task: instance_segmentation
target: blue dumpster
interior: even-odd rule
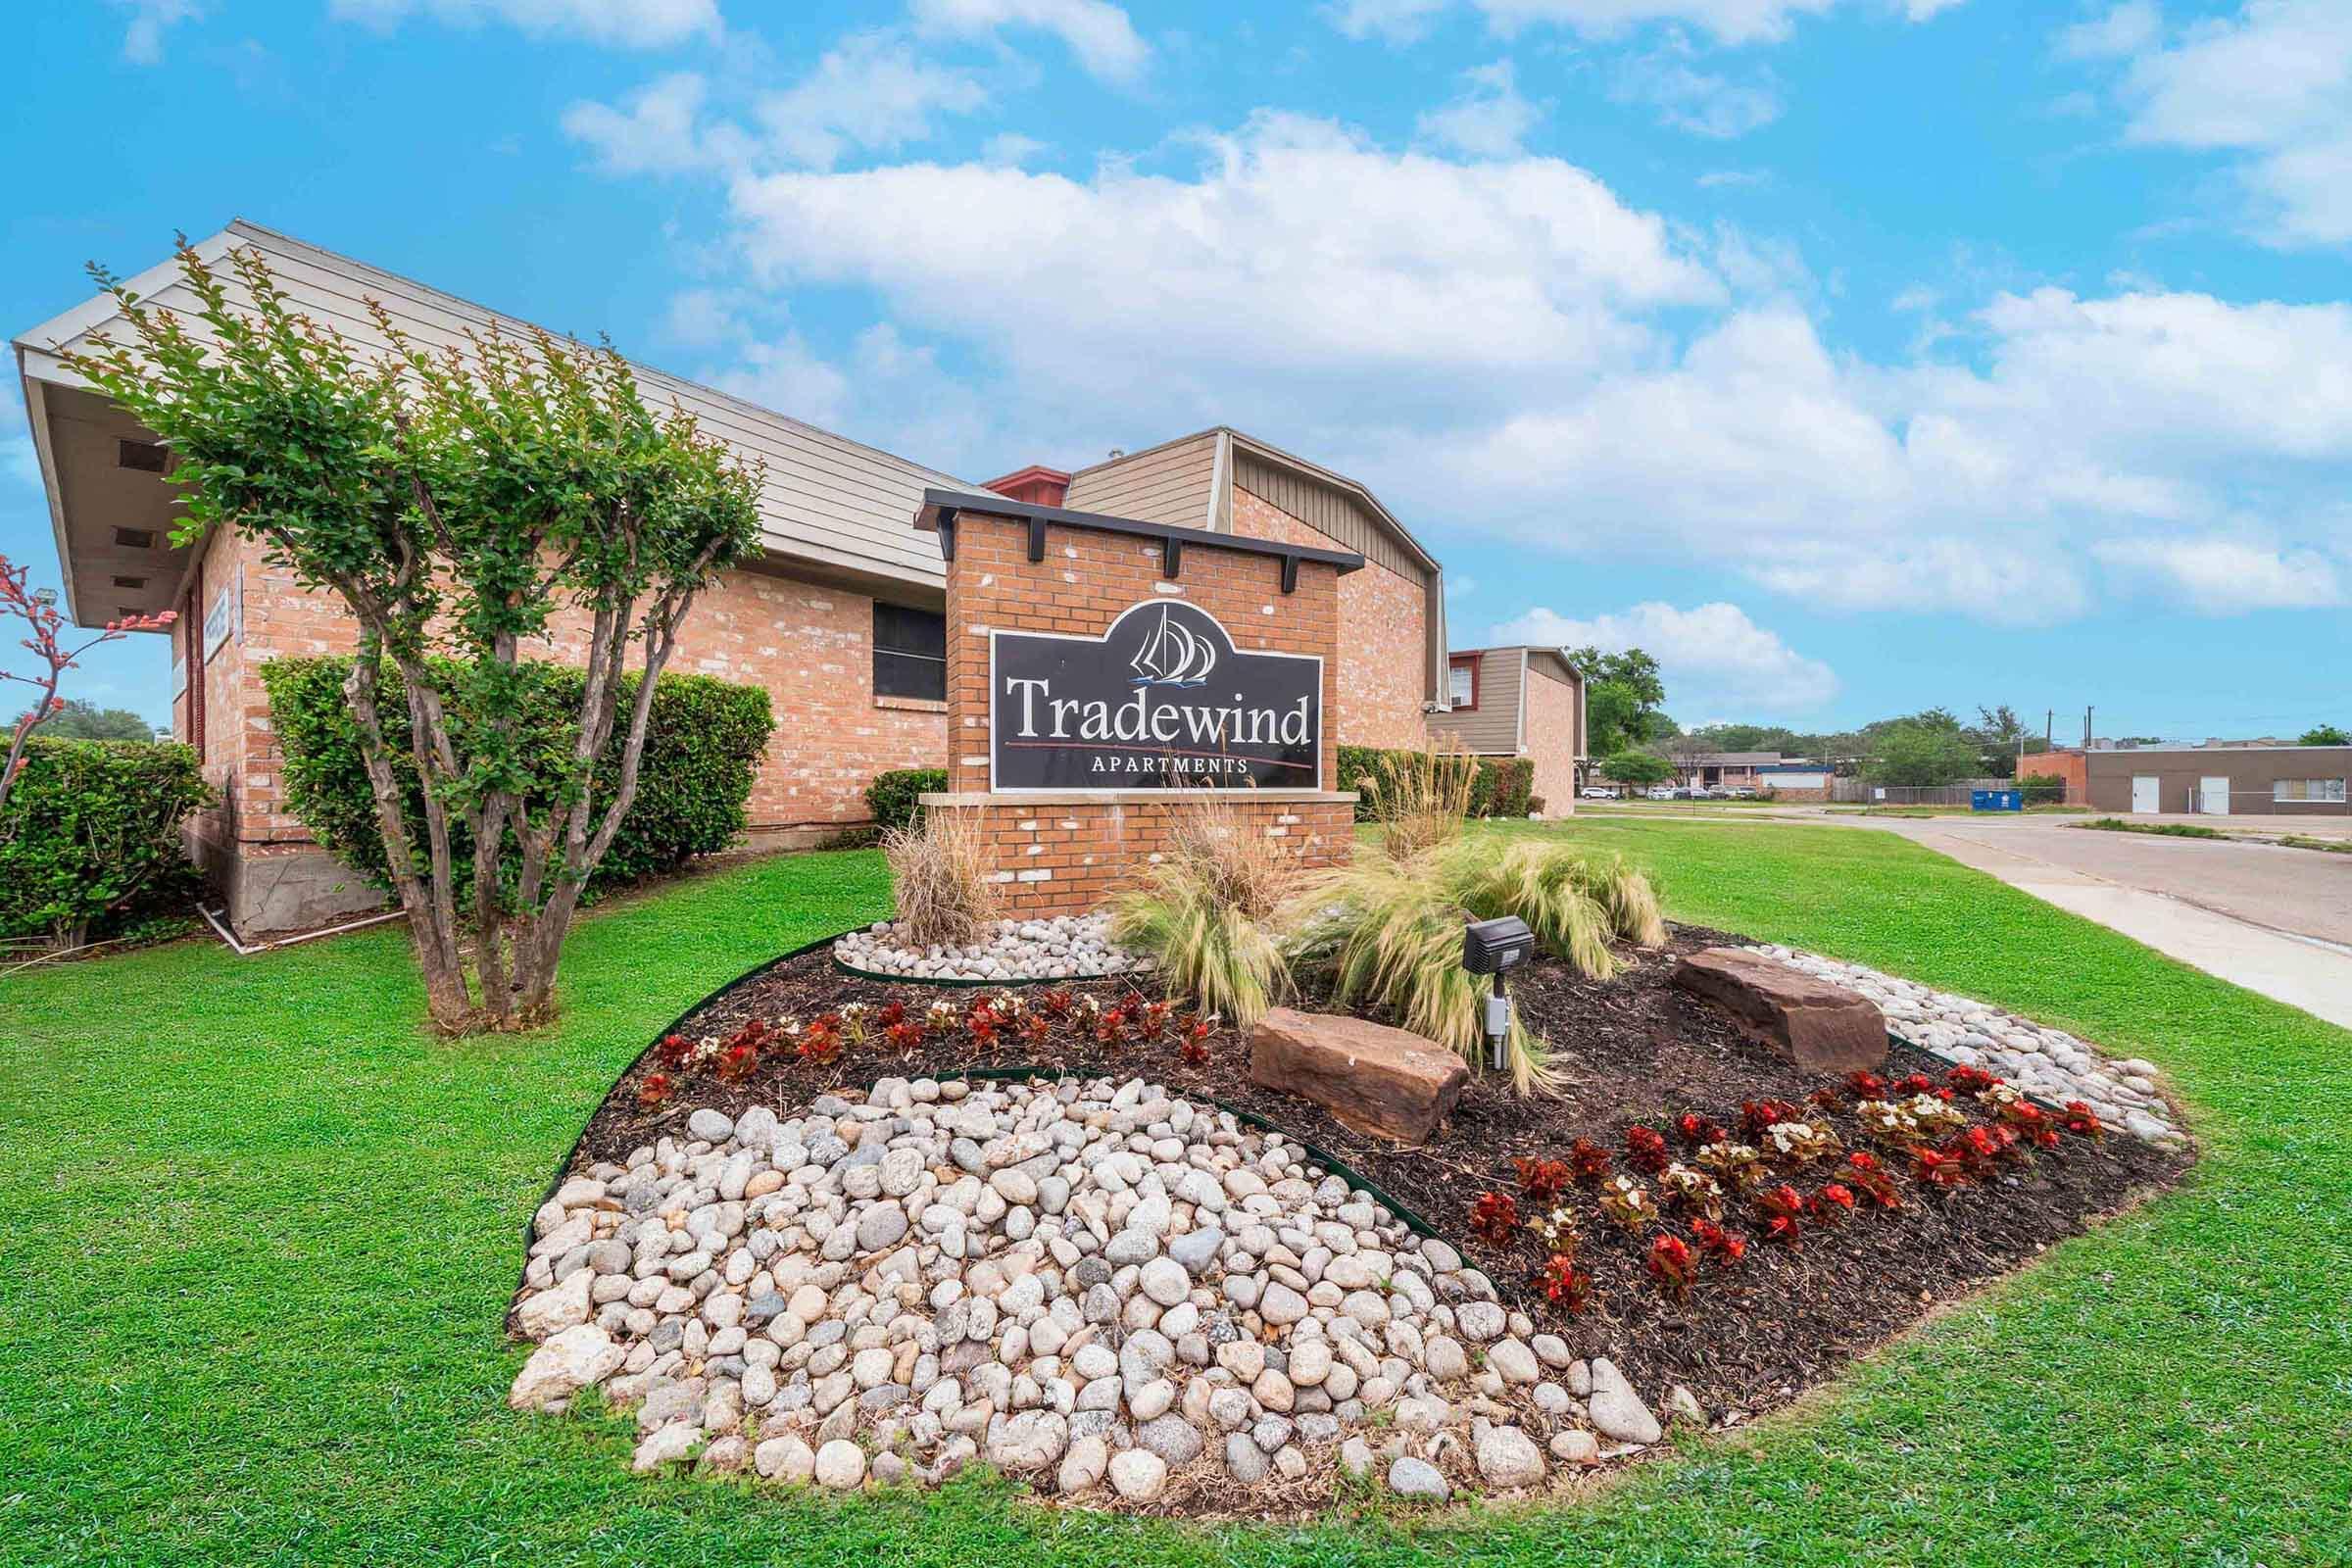
[[[1972,791],[1972,810],[1977,812],[1995,811],[2023,811],[2022,792],[2018,790],[1989,790],[1980,789]]]

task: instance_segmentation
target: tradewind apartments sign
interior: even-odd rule
[[[1124,611],[1101,637],[1000,630],[991,632],[991,789],[998,792],[1080,792],[1249,787],[1313,789],[1321,787],[1323,661],[1314,656],[1239,651],[1217,618],[1190,602],[1146,601]]]

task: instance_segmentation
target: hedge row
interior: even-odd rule
[[[948,787],[947,769],[941,768],[907,768],[886,771],[875,776],[864,792],[876,829],[884,831],[910,825],[920,813],[919,796],[925,793],[944,793]]]
[[[1480,757],[1473,785],[1469,814],[1475,817],[1525,817],[1533,808],[1531,796],[1534,773],[1533,759]],[[1400,766],[1426,762],[1427,753],[1409,749],[1394,750],[1343,745],[1338,750],[1338,789],[1359,791],[1366,776],[1376,776],[1385,766]],[[1367,797],[1355,803],[1356,821],[1372,820],[1373,805]]]
[[[180,827],[186,816],[213,801],[193,749],[178,744],[43,739],[32,739],[0,819],[0,938],[46,937],[60,947],[80,946],[103,923],[189,894],[194,880],[183,854]]]
[[[748,797],[774,721],[765,690],[699,675],[663,674],[657,686],[641,761],[637,796],[589,884],[592,891],[673,870],[695,856],[726,849],[746,830]],[[343,686],[352,662],[346,658],[272,660],[261,671],[281,749],[288,808],[321,845],[378,887],[389,887],[388,872],[357,733]],[[522,664],[529,688],[522,731],[535,775],[548,783],[528,797],[535,808],[545,806],[568,757],[586,672],[578,667],[543,662]],[[423,842],[422,797],[409,754],[408,703],[397,672],[387,669],[378,708],[407,798],[407,813],[418,844]],[[596,795],[606,800],[617,777],[624,724],[641,676],[625,675],[614,736],[598,765]],[[453,854],[461,867],[470,864],[471,839],[453,817]]]

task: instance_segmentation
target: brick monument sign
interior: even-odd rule
[[[1346,552],[1130,520],[951,491],[929,490],[914,526],[937,531],[946,567],[948,791],[923,797],[926,807],[979,812],[1005,907],[1015,915],[1087,911],[1140,879],[1164,849],[1179,812],[1201,808],[1206,791],[1246,828],[1286,844],[1305,866],[1345,860],[1352,846],[1353,793],[1335,790],[1337,773],[1338,581],[1364,562]]]

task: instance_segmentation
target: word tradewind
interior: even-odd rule
[[[1288,710],[1241,705],[1209,706],[1181,700],[1152,702],[1153,687],[1140,687],[1123,703],[1051,697],[1049,680],[1007,677],[1004,695],[1014,699],[1019,719],[1009,738],[1014,745],[1022,741],[1096,743],[1102,750],[1090,759],[1093,774],[1211,776],[1249,773],[1251,760],[1222,755],[1231,746],[1298,747],[1313,741],[1313,697],[1301,696]],[[1173,750],[1181,742],[1202,750],[1192,752]]]

